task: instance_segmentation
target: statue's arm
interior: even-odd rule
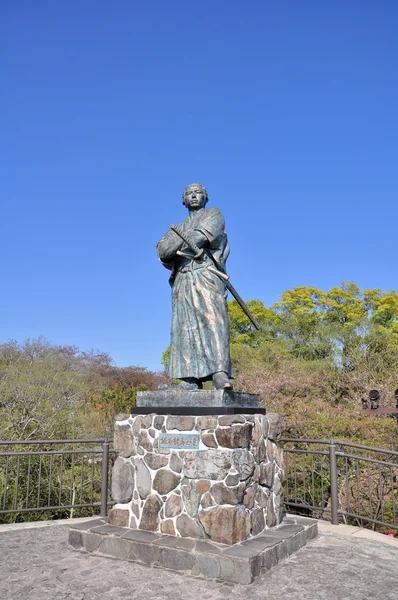
[[[207,237],[204,232],[203,232],[199,229],[196,229],[189,231],[188,236],[189,240],[193,242],[194,244],[200,248],[202,248],[209,245],[209,241]]]
[[[225,235],[225,220],[220,210],[216,208],[213,208],[206,211],[205,217],[202,221],[200,226],[195,229],[193,233],[199,237],[203,242],[196,244],[200,247],[204,247],[206,245],[212,246],[223,235]]]
[[[168,263],[174,260],[177,251],[182,247],[183,242],[179,236],[173,231],[169,230],[160,240],[157,245],[157,253],[158,257],[162,263]]]
[[[194,244],[200,248],[211,246],[223,231],[225,226],[223,215],[217,208],[207,210],[203,220],[200,225],[191,230],[186,231],[187,236]],[[176,255],[177,251],[187,249],[187,247],[180,237],[171,229],[161,238],[157,245],[157,253],[160,260],[163,264],[169,268]]]

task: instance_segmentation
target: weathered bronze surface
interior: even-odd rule
[[[208,270],[220,277],[225,281],[225,285],[228,290],[236,300],[244,312],[257,330],[261,329],[257,321],[250,311],[245,303],[230,282],[229,277],[225,272],[219,270],[212,266],[208,266]],[[202,257],[204,250],[196,246],[182,230],[177,225],[172,225],[171,229],[176,232],[185,243],[194,253],[195,260]],[[182,256],[187,256],[181,251],[177,251],[177,255]]]
[[[203,381],[212,379],[215,389],[231,388],[231,367],[229,349],[229,326],[226,297],[227,291],[224,279],[216,274],[212,268],[224,273],[229,251],[224,218],[220,210],[216,208],[205,209],[209,196],[202,185],[195,183],[187,186],[183,194],[183,203],[188,209],[188,217],[177,226],[191,242],[187,245],[171,227],[157,245],[158,256],[164,266],[171,270],[170,283],[172,287],[172,311],[171,348],[168,368],[170,377],[183,380],[181,385],[187,389],[201,389]],[[192,247],[204,251],[194,253]]]

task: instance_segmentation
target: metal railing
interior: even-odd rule
[[[321,440],[290,438],[282,438],[285,464],[285,481],[284,485],[285,505],[290,509],[317,518],[329,518],[334,525],[340,522],[362,526],[373,524],[373,528],[382,527],[398,529],[398,452],[337,440]]]
[[[29,520],[43,519],[43,512],[50,513],[53,518],[65,518],[79,515],[86,516],[92,507],[100,507],[100,515],[106,517],[109,503],[109,487],[111,463],[110,439],[102,438],[97,439],[6,441],[0,441],[0,522],[7,522],[6,515],[22,518],[23,513],[32,513]]]
[[[321,440],[290,438],[281,438],[281,443],[284,449],[285,467],[284,498],[289,510],[317,518],[328,518],[334,524],[341,522],[365,526],[398,528],[398,452],[336,440]],[[0,441],[0,523],[6,522],[9,517],[23,519],[24,513],[29,513],[29,520],[39,520],[48,512],[50,518],[65,518],[75,516],[86,516],[94,510],[102,516],[107,516],[108,506],[112,505],[109,488],[110,474],[115,453],[109,448],[113,440],[101,439],[60,440]]]

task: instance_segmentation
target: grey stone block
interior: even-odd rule
[[[265,510],[261,508],[257,508],[251,511],[251,513],[252,535],[256,536],[257,535],[263,531],[265,527],[264,511]]]
[[[225,546],[219,545],[217,545],[209,541],[205,540],[198,540],[196,543],[195,548],[195,552],[200,553],[215,554],[219,555],[224,547]]]
[[[92,552],[98,549],[100,543],[103,538],[101,535],[89,532],[83,532],[83,541],[84,547],[87,552]]]
[[[153,418],[155,415],[155,413],[151,413],[153,414],[148,414],[143,417],[141,421],[141,428],[149,429],[151,427]]]
[[[170,462],[170,467],[173,471],[177,473],[181,473],[182,467],[183,462],[182,461],[176,452],[171,453]]]
[[[250,560],[244,561],[227,557],[223,558],[222,555],[219,559],[221,568],[220,579],[234,583],[245,585],[251,584],[253,581],[253,574],[252,561]]]
[[[277,564],[280,560],[278,550],[278,544],[273,546],[265,549],[262,553],[262,567],[268,570]]]
[[[156,474],[153,483],[153,488],[161,495],[167,494],[177,487],[180,481],[180,476],[166,469],[160,469]]]
[[[76,549],[79,549],[83,547],[83,535],[81,531],[71,529],[69,532],[69,540],[68,538],[69,545]]]
[[[251,572],[253,577],[253,578],[258,576],[261,572],[262,564],[262,557],[263,556],[259,555],[255,557],[250,561]]]
[[[144,505],[141,518],[140,525],[140,529],[154,532],[158,530],[159,526],[159,512],[162,506],[162,502],[158,495],[151,494],[147,498]]]
[[[201,497],[201,493],[197,489],[196,485],[196,481],[192,480],[186,479],[184,483],[181,485],[181,489],[182,497],[187,514],[191,517],[196,517],[198,513],[198,509]]]
[[[254,549],[257,553],[261,553],[268,548],[276,546],[279,542],[279,540],[273,539],[267,539],[265,535],[261,539],[256,537],[242,543],[241,546],[248,547],[252,550]]]
[[[182,538],[174,536],[163,536],[158,540],[154,541],[153,544],[163,547],[170,547],[190,551],[194,548],[196,543],[195,540],[188,538]]]
[[[306,543],[304,541],[302,544],[301,533],[300,531],[299,533],[290,536],[284,539],[284,542],[287,549],[287,551],[289,555],[296,551]]]
[[[218,420],[218,424],[221,426],[228,426],[239,423],[245,423],[245,419],[243,415],[242,415],[236,414],[238,415],[224,415],[220,416]]]
[[[185,463],[183,469],[183,475],[190,479],[199,479],[222,480],[225,478],[231,466],[231,451],[224,449],[218,449],[209,451],[207,450],[187,453],[185,457]]]
[[[151,468],[153,470],[157,470],[163,467],[165,467],[168,463],[168,458],[165,456],[157,454],[151,453],[147,453],[144,459],[147,466]]]
[[[136,471],[136,476],[137,488],[140,496],[143,500],[150,494],[152,486],[152,481],[150,472],[143,459],[138,459],[135,461]]]
[[[108,535],[113,536],[117,536],[121,537],[125,532],[126,534],[126,528],[105,524],[106,525],[102,525],[95,527],[89,529],[94,533]]]
[[[130,511],[125,509],[112,508],[109,512],[109,523],[115,526],[124,527],[129,527],[130,519]]]
[[[152,543],[154,541],[160,539],[161,535],[156,533],[140,530],[130,530],[128,531],[124,530],[124,534],[122,536],[123,539],[128,539],[140,542]]]
[[[114,428],[114,433],[113,446],[115,450],[119,452],[121,456],[128,457],[134,454],[135,450],[134,442],[132,434],[132,429],[130,424],[121,424],[116,421]]]
[[[190,571],[195,563],[195,559],[194,555],[186,551],[168,547],[158,548],[160,552],[159,562],[163,567],[179,571]]]
[[[116,460],[112,472],[112,476],[111,493],[112,497],[116,502],[125,503],[129,502],[133,496],[134,486],[134,468],[130,460],[123,458],[120,455]]]
[[[239,424],[226,427],[216,427],[215,434],[218,444],[222,447],[233,448],[248,448],[250,444],[253,424],[249,423],[242,424],[244,425]]]
[[[174,407],[225,407],[236,406],[244,408],[258,408],[262,409],[261,399],[259,395],[225,390],[205,390],[191,391],[176,389],[139,392],[137,394],[136,404],[137,408],[142,407]]]
[[[289,555],[287,544],[286,545],[285,540],[281,540],[275,545],[276,549],[278,558],[278,562],[288,557]]]
[[[259,555],[258,549],[250,545],[250,543],[245,544],[237,544],[228,549],[223,551],[222,554],[223,557],[232,557],[240,559],[251,559]]]
[[[292,525],[297,524],[297,523],[296,519],[288,517],[285,517],[283,520],[283,524],[286,525]]]
[[[215,555],[196,554],[195,557],[196,561],[196,565],[198,566],[200,573],[206,577],[214,579],[220,577],[221,571],[221,567],[219,559]]]
[[[130,555],[129,553],[128,561],[135,562],[139,562],[139,559],[135,553],[135,549],[131,544]]]
[[[237,505],[231,506],[225,505],[211,508],[201,511],[198,516],[201,523],[207,535],[215,542],[226,544],[235,544],[246,539],[250,531],[250,517],[243,505]]]
[[[264,539],[262,538],[271,539],[284,539],[299,532],[303,531],[303,527],[296,525],[287,525],[281,524],[283,525],[268,530],[262,534],[256,537],[256,539]]]
[[[227,487],[223,482],[219,482],[212,486],[210,491],[213,498],[218,505],[223,505],[227,504],[234,505],[241,503],[243,499],[243,495],[245,490],[245,484],[243,483],[238,486],[234,487]]]
[[[296,524],[305,527],[313,526],[318,524],[318,520],[298,515],[294,515],[294,516],[285,517],[284,522],[284,524]]]
[[[308,538],[306,539],[310,540],[314,539],[317,537],[318,533],[318,524],[316,523],[314,524],[309,526],[307,530]]]
[[[268,438],[274,441],[277,441],[281,434],[283,430],[284,426],[284,422],[282,416],[278,413],[268,413],[267,411],[266,418],[267,422],[268,420],[269,425]]]
[[[166,430],[172,430],[176,429],[179,431],[189,431],[193,429],[195,424],[195,416],[168,416],[166,423]]]
[[[165,418],[165,416],[160,415],[156,415],[154,421],[154,425],[155,429],[160,430],[164,422]]]
[[[235,562],[227,558],[223,559],[222,555],[219,559],[220,569],[220,579],[224,581],[235,582]]]
[[[88,531],[95,527],[107,524],[108,520],[105,518],[100,518],[96,519],[90,519],[86,521],[76,524],[71,525],[71,529],[76,530]]]
[[[240,480],[240,474],[238,473],[232,473],[228,474],[225,480],[225,484],[228,486],[234,486],[238,484]]]
[[[160,559],[160,555],[161,549],[157,546],[153,544],[149,543],[135,541],[131,541],[130,560],[136,560],[145,564],[150,565],[155,563],[159,563]]]
[[[127,540],[115,537],[105,537],[101,542],[98,548],[98,552],[116,558],[124,560],[128,559],[132,544],[129,540]]]
[[[240,474],[240,480],[244,480],[248,478],[252,474],[255,467],[255,461],[253,455],[246,449],[236,449],[232,455],[232,463],[235,470],[237,472]]]
[[[199,416],[197,419],[197,428],[201,430],[210,429],[214,429],[217,425],[217,416],[209,415],[205,415],[207,416]]]
[[[179,533],[182,537],[195,538],[204,538],[205,536],[203,529],[200,523],[197,519],[193,519],[189,517],[185,514],[183,514],[176,518],[176,528]]]

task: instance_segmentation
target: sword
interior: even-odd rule
[[[229,281],[229,277],[223,272],[213,267],[209,266],[208,269],[217,275],[223,280],[226,287],[238,303],[241,308],[256,329],[260,331],[260,326],[258,322],[252,314],[245,303],[236,290]],[[174,231],[194,253],[194,259],[198,259],[204,254],[204,250],[191,241],[187,235],[176,225],[171,225],[170,229]]]

